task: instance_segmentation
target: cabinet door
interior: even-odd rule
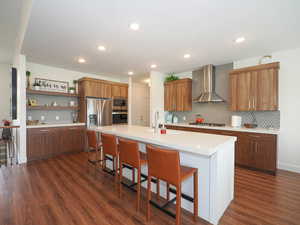
[[[259,71],[257,74],[257,78],[259,82],[257,82],[257,92],[255,100],[255,109],[259,111],[270,110],[278,110],[278,70],[273,68]]]
[[[249,72],[245,73],[242,73],[237,75],[237,82],[236,101],[236,107],[238,111],[249,111],[251,108],[251,96],[252,92],[251,87],[251,73]]]
[[[64,146],[63,149],[62,153],[69,153],[83,151],[85,147],[85,128],[83,127],[65,127],[64,130],[63,140],[64,140],[62,144]]]
[[[230,76],[230,108],[232,111],[236,111],[238,110],[237,105],[237,97],[238,99],[237,90],[237,86],[238,76],[237,74],[233,74],[231,75]]]
[[[28,161],[36,160],[50,157],[52,156],[53,142],[53,135],[50,131],[50,129],[27,129],[27,157]]]
[[[253,141],[254,161],[254,165],[252,166],[258,169],[259,169],[271,171],[275,171],[276,169],[276,142],[272,141],[264,140],[255,140],[257,141]]]
[[[111,98],[112,96],[112,88],[111,84],[103,83],[102,85],[103,93],[103,97],[106,98]]]
[[[121,92],[120,87],[119,85],[112,85],[112,96],[115,97],[120,97],[121,96]]]
[[[123,98],[128,98],[128,87],[126,86],[120,86],[120,96]]]
[[[189,111],[192,109],[191,104],[191,90],[189,86],[189,83],[185,82],[180,83],[176,84],[176,111]]]
[[[171,83],[166,83],[164,87],[165,87],[164,92],[164,107],[166,111],[176,111],[176,85]]]
[[[237,142],[235,152],[235,160],[236,164],[240,165],[245,166],[251,167],[253,164],[253,152],[252,148],[253,144],[251,139],[247,137],[240,137]]]

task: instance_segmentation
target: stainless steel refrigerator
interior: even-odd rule
[[[87,127],[102,126],[112,125],[112,99],[104,98],[94,98],[88,97],[87,100]]]

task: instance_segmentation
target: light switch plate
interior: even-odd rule
[[[59,116],[56,116],[56,119],[57,121],[61,119],[60,118]]]

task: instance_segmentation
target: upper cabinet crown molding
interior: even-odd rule
[[[191,111],[192,109],[192,79],[188,78],[184,78],[186,79],[181,79],[174,81],[165,82],[164,85],[164,109],[167,111]]]
[[[275,63],[262,64],[254,66],[246,67],[238,69],[237,69],[230,71],[230,74],[236,74],[250,72],[256,71],[257,72],[261,70],[275,69],[279,69],[280,67],[280,63],[278,62],[273,62]]]
[[[230,74],[230,90],[231,102],[230,106],[232,111],[273,111],[278,110],[278,79],[279,61],[274,63],[264,64],[256,66],[243,68],[231,71]]]

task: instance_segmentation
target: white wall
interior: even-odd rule
[[[165,115],[164,114],[164,80],[166,75],[160,72],[155,71],[151,71],[150,74],[150,124],[151,126],[153,122],[151,121],[154,121],[154,113],[155,111],[159,111],[160,112],[160,116],[159,120],[160,122],[164,122]]]
[[[78,72],[79,71],[67,70],[62,68],[54,67],[46,65],[39,64],[28,62],[27,65],[27,70],[31,72],[31,82],[32,84],[34,82],[34,78],[38,77],[39,78],[44,78],[48,79],[64,81],[68,81],[71,87],[72,85],[73,87],[73,80],[78,80],[78,79],[83,77],[87,77],[106,80],[120,82],[125,82],[126,80],[127,79],[122,79],[122,81],[118,79],[111,78],[111,77],[100,74],[99,75],[86,73]]]
[[[11,65],[7,64],[0,64],[0,88],[1,92],[0,99],[0,121],[2,121],[4,119],[10,119],[11,117],[10,109],[11,91]]]
[[[280,119],[280,132],[278,140],[278,167],[282,169],[298,172],[300,173],[300,143],[299,132],[300,122],[299,117],[300,113],[300,68],[299,64],[300,54],[300,48],[297,49],[281,51],[272,53],[273,62],[280,61],[279,80],[279,105],[281,118]],[[234,68],[240,68],[248,66],[257,65],[260,57],[251,58],[240,60],[234,62]]]
[[[17,149],[19,157],[19,163],[24,163],[27,161],[26,150],[26,96],[26,57],[23,55],[15,55],[14,58],[13,66],[17,69],[17,87],[18,85],[17,94],[17,118],[19,122],[20,127],[17,131]]]

